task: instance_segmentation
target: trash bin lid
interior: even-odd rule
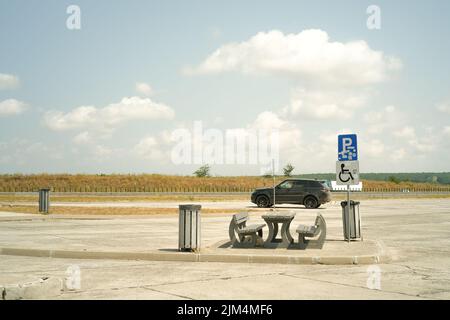
[[[357,205],[361,204],[359,203],[361,202],[357,201],[350,200],[350,205],[352,206]],[[341,201],[341,206],[343,207],[347,206],[347,201]]]
[[[179,205],[179,210],[199,210],[201,209],[201,205],[195,204],[182,204],[184,205]]]

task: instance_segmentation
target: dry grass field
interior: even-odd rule
[[[78,174],[74,175],[64,174],[52,174],[24,175],[16,174],[14,175],[0,175],[0,192],[19,192],[36,191],[40,188],[45,187],[50,187],[53,191],[60,192],[245,192],[257,187],[268,186],[272,185],[272,179],[260,177],[209,177],[201,178],[190,176],[176,176],[149,174],[131,175],[120,175],[116,174],[106,175],[90,175]],[[282,177],[276,180],[281,181]]]
[[[245,193],[239,194],[225,194],[221,193],[216,195],[212,194],[162,194],[131,195],[105,195],[93,194],[91,195],[84,193],[79,195],[73,194],[69,195],[55,194],[51,194],[52,201],[59,202],[175,202],[189,202],[207,201],[211,202],[224,201],[234,201],[247,200],[249,199],[249,195]],[[0,194],[0,203],[19,202],[38,202],[38,194],[19,194]]]
[[[39,174],[31,175],[14,174],[10,175],[0,175],[0,192],[34,192],[43,187],[50,187],[53,192],[249,192],[258,187],[272,186],[273,182],[272,178],[250,176],[228,177],[207,177],[201,178],[190,176],[158,175],[154,174],[122,174],[98,175],[78,174],[74,175],[64,174]],[[450,191],[450,186],[436,183],[426,183],[377,181],[363,180],[364,191],[381,192],[409,190],[410,191]],[[276,177],[276,182],[280,182],[287,177]]]

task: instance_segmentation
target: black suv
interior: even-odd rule
[[[308,208],[318,208],[320,205],[330,201],[331,197],[330,189],[323,182],[315,180],[295,179],[288,179],[275,186],[275,196],[276,204],[282,204],[286,203],[293,204],[301,204]],[[258,207],[268,207],[273,206],[274,188],[261,188],[254,191],[251,196],[251,202],[255,203]]]

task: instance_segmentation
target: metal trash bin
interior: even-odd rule
[[[201,239],[201,218],[200,213],[201,209],[201,205],[194,205],[191,204],[187,205],[179,205],[179,251],[196,251],[200,249]]]
[[[350,215],[348,215],[348,208],[347,201],[342,201],[341,204],[342,209],[343,231],[345,240],[353,239],[357,239],[361,238],[361,228],[360,217],[359,206],[360,202],[356,201],[350,200]],[[348,235],[349,232],[350,238]]]
[[[42,213],[48,213],[49,211],[50,204],[49,199],[49,195],[50,189],[48,188],[44,188],[39,190],[39,212]]]

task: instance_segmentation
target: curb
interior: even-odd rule
[[[318,256],[307,257],[291,256],[286,255],[280,256],[268,255],[236,254],[223,255],[223,254],[202,253],[180,252],[173,253],[163,252],[107,252],[85,251],[61,250],[35,249],[13,248],[0,248],[0,255],[58,258],[75,259],[94,259],[131,260],[158,261],[209,262],[242,263],[290,264],[297,265],[354,265],[377,264],[388,260],[388,256],[383,253],[379,255],[343,256],[326,256],[322,257]]]

